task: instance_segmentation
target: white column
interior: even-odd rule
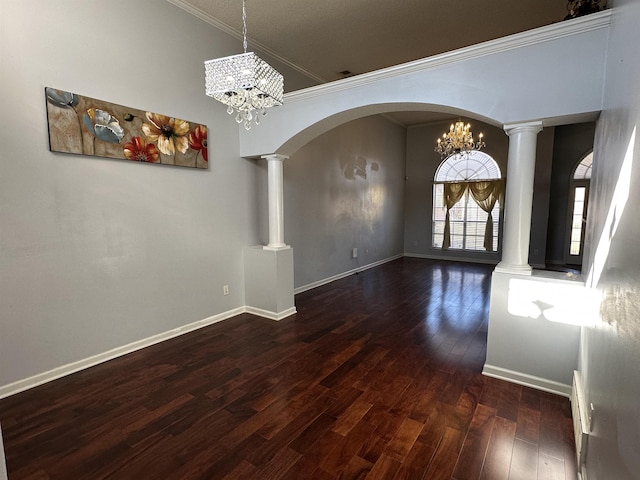
[[[284,243],[284,219],[283,196],[283,161],[290,157],[282,155],[272,154],[261,157],[267,160],[268,164],[268,199],[269,221],[269,243],[263,249],[276,250],[291,248]]]
[[[537,136],[542,129],[542,121],[517,124],[505,125],[504,129],[509,137],[508,164],[505,198],[505,209],[503,233],[502,259],[494,271],[531,275],[532,268],[528,263],[533,197]]]

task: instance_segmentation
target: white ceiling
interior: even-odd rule
[[[565,0],[279,0],[246,0],[249,49],[268,53],[310,76],[318,83],[336,80],[345,77],[340,72],[364,73],[437,54],[561,21],[567,13]],[[242,0],[167,0],[208,22],[240,38],[242,30]],[[395,118],[406,125],[424,122],[424,116],[413,114]]]

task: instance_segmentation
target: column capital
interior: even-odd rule
[[[283,161],[289,159],[290,157],[286,155],[277,154],[273,153],[275,154],[264,155],[260,157],[263,159],[275,161]]]
[[[528,132],[537,134],[542,130],[543,126],[542,121],[534,121],[530,122],[526,122],[509,124],[504,124],[503,127],[504,130],[509,136],[516,133],[521,133]]]

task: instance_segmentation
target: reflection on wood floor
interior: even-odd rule
[[[576,479],[569,400],[480,375],[485,357],[491,266],[403,258],[303,293],[296,296],[297,315],[276,322],[245,314],[13,396],[0,401],[0,414],[10,479],[337,479]]]

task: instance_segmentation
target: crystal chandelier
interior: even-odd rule
[[[441,138],[438,138],[435,150],[443,158],[456,154],[465,154],[471,150],[479,150],[485,146],[482,133],[479,134],[477,143],[474,141],[472,133],[470,129],[470,123],[465,125],[463,121],[458,121],[454,124],[451,124],[449,132],[443,134]]]
[[[283,76],[253,52],[247,52],[246,4],[242,1],[243,39],[244,53],[211,60],[205,62],[205,93],[228,106],[227,111],[230,115],[236,112],[236,122],[243,123],[246,130],[250,130],[252,119],[258,126],[261,116],[266,116],[266,109],[283,104]]]

